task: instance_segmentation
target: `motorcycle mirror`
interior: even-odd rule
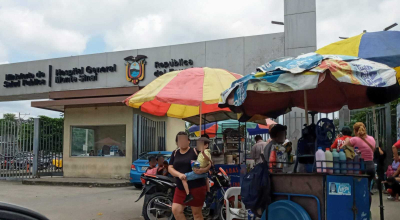
[[[227,176],[227,174],[222,168],[221,166],[219,169],[221,173],[222,173]]]

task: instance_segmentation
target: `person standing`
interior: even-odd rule
[[[331,146],[331,150],[336,149],[338,150],[336,151],[340,151],[340,148],[344,145],[347,138],[351,138],[352,132],[350,128],[351,127],[345,126],[343,127],[342,127],[341,131],[337,138],[336,138],[334,142]]]
[[[255,138],[256,143],[252,146],[250,156],[251,154],[251,158],[255,160],[254,161],[255,165],[256,165],[263,162],[262,157],[261,159],[261,154],[263,154],[264,149],[267,144],[267,143],[263,141],[261,136],[260,135],[256,135]]]
[[[186,198],[186,193],[182,184],[182,180],[186,179],[185,173],[192,172],[191,161],[197,160],[198,152],[194,149],[189,147],[190,141],[187,133],[182,131],[176,135],[176,142],[179,148],[173,151],[169,162],[169,166],[168,170],[171,175],[177,178],[175,192],[173,199],[172,211],[176,220],[185,220],[184,210],[185,206],[190,206],[191,208],[194,220],[203,220],[202,209],[206,196],[207,191],[206,182],[204,178],[190,181],[188,183],[190,193],[193,197],[193,199],[185,205],[184,201]],[[207,167],[194,170],[195,173],[200,174],[207,173],[211,167],[211,162]]]
[[[275,124],[273,128],[270,131],[270,136],[271,140],[270,141],[264,148],[263,154],[265,159],[268,163],[270,160],[275,160],[276,162],[276,158],[274,159],[273,159],[274,155],[270,153],[280,145],[282,145],[282,147],[286,139],[286,136],[287,126],[286,126],[279,124]],[[273,165],[275,164],[271,164],[269,165]]]
[[[384,165],[386,157],[386,152],[381,148],[382,144],[380,143],[378,147],[375,149],[374,154],[374,160],[377,165],[377,169],[376,170],[378,177],[378,183],[384,181],[385,166]]]
[[[365,173],[369,176],[369,187],[370,187],[371,182],[375,177],[375,165],[373,160],[376,143],[374,138],[371,136],[367,135],[365,125],[361,122],[356,122],[353,127],[355,136],[356,137],[347,138],[344,145],[340,148],[342,148],[345,146],[358,147],[359,151],[361,152],[361,156],[364,160],[366,165],[366,169]]]

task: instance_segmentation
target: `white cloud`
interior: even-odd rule
[[[0,42],[0,65],[2,64],[6,64],[8,63],[7,58],[8,60],[7,50],[5,46],[3,45],[1,41]]]
[[[365,30],[369,32],[377,31],[381,31],[386,27],[396,22],[400,24],[400,13],[395,9],[400,8],[400,1],[396,0],[354,0],[350,1],[342,0],[338,1],[317,1],[317,44],[319,48],[340,40],[338,36],[345,37],[351,37],[360,34]],[[392,30],[400,30],[400,26],[398,26]]]
[[[24,54],[19,61],[49,58],[55,54],[60,54],[64,56],[81,54],[85,50],[87,42],[94,36],[103,37],[107,51],[142,48],[202,41],[279,32],[283,32],[283,26],[271,24],[271,20],[284,21],[283,11],[284,5],[282,0],[217,0],[188,1],[184,0],[162,1],[116,0],[86,0],[50,1],[46,0],[26,1],[2,0],[0,8],[0,64],[9,62],[11,54]],[[400,0],[317,0],[317,46],[321,47],[339,40],[339,36],[348,37],[360,34],[363,30],[372,31],[378,31],[395,22],[400,23],[400,15],[397,11],[400,7]],[[30,101],[0,103],[0,114],[18,109],[25,112],[34,112],[42,110],[30,108]],[[59,114],[46,111],[46,114]],[[393,30],[400,30],[399,26]]]
[[[60,52],[81,53],[85,49],[88,37],[76,31],[63,29],[53,26],[48,23],[43,15],[28,9],[20,8],[0,8],[0,38],[8,50],[15,50],[36,55],[37,54],[45,54],[55,52]]]

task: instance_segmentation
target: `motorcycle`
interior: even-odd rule
[[[172,207],[174,192],[176,187],[175,178],[163,176],[143,174],[141,178],[144,186],[139,197],[135,202],[139,201],[145,195],[145,200],[143,206],[143,215],[146,220],[161,219],[166,219],[171,220],[175,219],[172,212]],[[206,197],[202,211],[204,219],[213,220],[218,219],[225,220],[226,216],[226,212],[224,203],[225,187],[230,187],[230,180],[225,171],[220,167],[218,171],[213,168],[210,171],[210,192]],[[185,207],[184,212],[187,219],[193,219],[192,211],[190,207]],[[217,198],[218,191],[221,191],[222,196],[221,198]]]

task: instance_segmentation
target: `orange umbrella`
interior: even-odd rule
[[[167,116],[176,118],[187,119],[193,123],[197,115],[207,114],[205,120],[208,122],[223,120],[232,118],[236,119],[237,115],[233,113],[227,108],[219,108],[218,103],[221,92],[229,88],[232,82],[242,77],[241,75],[230,72],[226,70],[205,67],[203,68],[192,68],[179,71],[170,72],[159,77],[124,101],[126,105],[136,108],[140,108],[144,112],[158,116]]]

